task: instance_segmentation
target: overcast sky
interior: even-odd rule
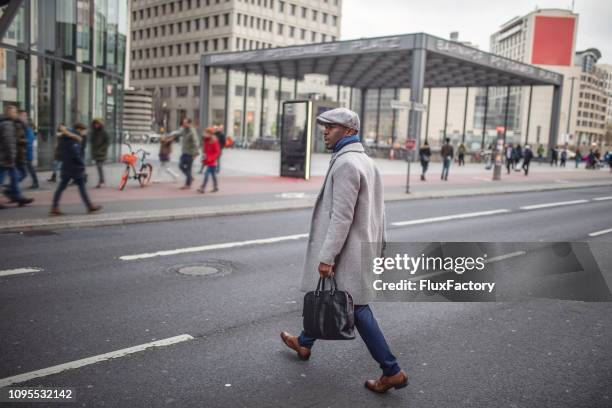
[[[460,40],[477,44],[481,50],[489,51],[489,35],[498,30],[500,26],[514,17],[525,15],[537,8],[571,8],[572,0],[382,0],[343,0],[342,31],[341,35],[343,40],[367,37],[423,32],[448,39],[451,31],[458,31]],[[573,10],[579,14],[576,50],[581,50],[592,47],[599,49],[603,55],[599,62],[612,64],[612,0],[575,0]]]

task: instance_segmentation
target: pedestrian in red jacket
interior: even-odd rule
[[[197,191],[200,193],[204,193],[208,181],[209,175],[212,176],[213,184],[213,188],[212,192],[218,192],[218,185],[216,175],[218,161],[221,151],[219,143],[216,136],[214,134],[214,128],[209,127],[205,129],[204,133],[203,154],[204,154],[203,163],[206,167],[202,186]]]

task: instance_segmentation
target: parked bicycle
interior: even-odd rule
[[[151,164],[145,162],[146,158],[150,153],[142,149],[140,149],[133,151],[132,146],[128,143],[123,143],[129,147],[130,152],[122,155],[121,162],[126,164],[126,167],[122,174],[119,186],[120,191],[124,189],[127,183],[128,179],[132,178],[138,181],[141,187],[149,184],[153,173],[153,168]],[[136,170],[136,166],[139,159],[138,154],[140,154],[140,160],[141,164],[139,172]]]

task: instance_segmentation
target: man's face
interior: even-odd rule
[[[189,126],[189,124],[187,120],[185,119],[184,119],[181,124],[182,127],[184,128],[188,128]]]
[[[19,119],[25,122],[27,122],[27,113],[23,112],[19,114]]]
[[[6,109],[5,110],[5,115],[11,119],[16,119],[18,118],[17,109],[14,108],[14,107],[10,107]]]
[[[322,126],[322,131],[326,148],[330,150],[333,149],[337,142],[344,137],[355,132],[341,125],[335,124],[326,124]]]

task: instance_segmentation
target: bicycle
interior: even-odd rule
[[[153,173],[153,168],[151,164],[145,162],[146,156],[152,154],[142,149],[138,149],[135,153],[129,143],[124,143],[130,149],[130,153],[123,154],[121,158],[121,162],[126,164],[126,167],[122,174],[119,186],[119,190],[122,191],[126,186],[128,179],[132,178],[139,181],[141,188],[149,184]],[[141,164],[140,171],[135,170],[138,159],[138,153],[141,153],[140,160]]]

